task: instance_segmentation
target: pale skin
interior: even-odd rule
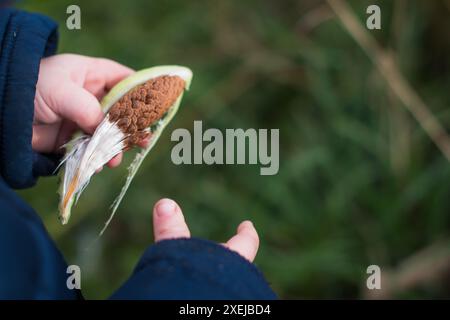
[[[92,134],[104,116],[99,101],[116,83],[134,72],[129,68],[111,60],[71,54],[62,54],[42,59],[36,89],[32,142],[33,150],[46,153],[55,153],[62,152],[62,146],[69,141],[75,131],[81,130],[88,134]],[[172,199],[161,199],[155,205],[153,211],[153,225],[155,241],[179,238],[190,238],[190,232],[180,208]],[[259,243],[258,235],[251,221],[244,221],[238,227],[235,235],[222,245],[238,253],[252,263],[256,255]],[[122,153],[108,162],[108,167],[115,167],[119,165],[122,158]],[[145,147],[146,140],[140,145]]]
[[[190,238],[190,231],[186,223],[181,209],[175,201],[166,198],[158,201],[155,205],[153,211],[153,226],[155,242],[168,239],[181,238]],[[236,234],[233,236],[226,242],[221,244],[238,253],[251,262],[253,261],[257,253],[259,245],[259,238],[255,228],[251,222],[247,220],[240,223],[236,230]]]

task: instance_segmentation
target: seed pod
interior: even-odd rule
[[[87,185],[97,169],[101,167],[118,154],[139,144],[144,139],[149,138],[148,146],[142,149],[136,156],[129,168],[129,173],[120,194],[113,203],[111,215],[101,233],[106,229],[137,171],[143,160],[156,143],[163,130],[176,114],[184,92],[189,88],[193,73],[187,68],[179,66],[159,66],[139,71],[118,83],[101,101],[102,108],[106,115],[94,133],[92,137],[82,135],[66,145],[68,151],[60,165],[64,169],[61,170],[62,180],[60,191],[61,199],[59,209],[59,218],[62,224],[66,224],[70,218],[71,208]]]

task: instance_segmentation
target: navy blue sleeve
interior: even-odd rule
[[[55,166],[57,159],[41,154],[33,152],[31,145],[34,110],[35,87],[37,82],[41,58],[52,54],[56,51],[57,39],[57,25],[51,20],[44,16],[7,8],[0,10],[0,141],[0,173],[4,180],[13,188],[25,188],[33,185],[38,176],[51,174]]]
[[[82,298],[79,290],[69,290],[66,285],[67,277],[67,264],[49,236],[38,215],[12,191],[10,187],[26,187],[32,185],[38,175],[49,172],[54,164],[51,158],[33,152],[31,148],[32,127],[35,90],[41,57],[55,53],[56,44],[56,24],[44,16],[27,13],[12,9],[0,9],[0,299],[71,299]]]
[[[66,285],[67,277],[71,274],[67,274],[67,264],[49,236],[38,215],[15,194],[4,182],[0,176],[0,300],[7,299],[76,299],[81,298],[80,290],[69,290]]]
[[[188,239],[165,240],[149,247],[142,257],[130,278],[111,298],[116,299],[174,299],[178,300],[215,299],[255,299],[268,300],[277,298],[259,270],[252,264],[238,254],[218,244],[205,240],[192,238]]]

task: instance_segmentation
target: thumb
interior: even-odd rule
[[[64,84],[64,90],[55,92],[54,101],[55,105],[53,109],[58,115],[64,119],[66,119],[76,123],[84,132],[91,134],[95,131],[95,129],[104,117],[104,115],[101,109],[99,102],[95,96],[83,88],[73,83]]]
[[[176,202],[170,199],[161,199],[155,204],[153,212],[153,225],[155,242],[157,242],[165,239],[186,238],[190,238],[190,232],[188,227],[186,223],[182,212],[180,208]]]

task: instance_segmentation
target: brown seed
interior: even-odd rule
[[[142,130],[148,127],[149,125],[148,121],[146,121],[148,120],[142,117],[141,117],[137,119],[137,126],[139,130]]]
[[[131,122],[131,119],[127,117],[124,117],[120,119],[117,124],[119,127],[120,128],[126,127],[130,126]]]
[[[132,134],[134,134],[137,130],[137,126],[133,124],[132,124],[130,125],[129,125],[127,129],[127,133]]]
[[[110,111],[109,114],[110,120],[111,122],[115,122],[120,116],[120,109],[116,108],[116,109]]]
[[[111,121],[118,121],[118,126],[124,133],[128,135],[127,144],[130,147],[137,144],[148,136],[148,133],[141,131],[147,128],[161,118],[174,103],[183,91],[185,86],[184,80],[177,76],[161,76],[150,80],[134,88],[122,97],[113,105],[109,111]]]
[[[134,113],[132,108],[131,107],[127,107],[123,109],[124,111],[122,115],[123,116],[128,117],[132,117]]]

